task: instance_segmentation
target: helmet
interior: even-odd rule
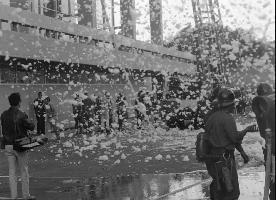
[[[258,96],[264,96],[269,95],[273,93],[273,90],[271,86],[267,83],[260,83],[257,88],[257,92]]]
[[[235,95],[234,92],[230,89],[225,88],[221,89],[218,93],[218,98],[217,96],[218,103],[220,106],[221,107],[228,107],[234,105],[237,101],[236,97],[235,99]]]

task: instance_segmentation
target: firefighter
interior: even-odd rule
[[[86,93],[85,91],[84,95],[84,99],[82,101],[82,116],[84,120],[84,128],[86,133],[90,132],[93,124],[93,110],[95,106],[93,105],[95,104],[90,97],[87,91]]]
[[[272,154],[275,158],[275,91],[273,91],[273,89],[269,84],[265,83],[260,83],[257,88],[257,94],[258,96],[253,99],[252,105],[252,109],[256,116],[256,119],[259,127],[260,133],[262,138],[266,139],[266,130],[267,128],[271,129],[272,133]],[[270,200],[275,199],[275,180],[272,179],[270,185]],[[266,144],[265,148],[263,148],[264,158],[266,163],[267,157],[267,144]]]
[[[127,104],[126,97],[122,94],[120,93],[116,100],[116,104],[117,110],[118,119],[119,131],[123,131],[123,125],[127,118]]]
[[[210,145],[208,152],[211,159],[205,161],[209,175],[211,176],[213,180],[210,187],[210,192],[211,200],[236,200],[240,197],[240,192],[238,179],[238,175],[235,162],[234,152],[236,144],[241,143],[245,135],[249,132],[254,132],[256,128],[253,126],[248,127],[242,131],[238,131],[237,128],[236,123],[232,115],[235,109],[235,95],[231,90],[227,89],[221,89],[218,94],[217,101],[218,102],[217,106],[218,106],[217,110],[208,117],[206,124],[205,129],[208,134],[208,138]]]
[[[137,129],[142,129],[142,126],[143,122],[146,118],[147,114],[146,115],[147,110],[145,105],[144,102],[144,98],[146,94],[145,91],[141,90],[138,93],[137,99],[135,101],[135,109],[137,121]]]
[[[103,119],[102,118],[102,98],[99,96],[95,96],[95,110],[94,108],[95,116],[95,123],[97,131],[98,132],[100,132],[101,126],[100,128]]]
[[[101,124],[102,131],[106,132],[107,135],[111,134],[112,128],[113,118],[113,114],[114,108],[113,110],[114,105],[111,95],[109,92],[105,92],[104,98],[102,104],[102,119]]]
[[[76,97],[75,95],[74,101],[72,105],[74,118],[75,122],[75,126],[76,132],[77,134],[82,132],[81,126],[81,122],[82,106],[82,101],[79,95],[80,94],[76,94]]]
[[[43,94],[42,92],[38,92],[38,96],[34,101],[34,107],[37,123],[37,134],[39,135],[44,134],[45,136],[45,126],[46,114],[45,103],[43,98]]]

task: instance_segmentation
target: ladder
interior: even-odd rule
[[[216,76],[220,78],[222,82],[226,82],[225,73],[226,75],[226,69],[223,65],[221,51],[221,30],[222,24],[220,8],[218,0],[192,0],[192,4],[195,24],[196,30],[196,45],[197,51],[198,71],[201,73],[208,74],[208,76]]]

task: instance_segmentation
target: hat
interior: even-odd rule
[[[235,97],[235,96],[234,92],[230,89],[224,88],[220,90],[218,94],[217,101],[217,102],[221,108],[224,108],[229,107],[235,105],[238,101]]]
[[[257,92],[258,96],[264,96],[269,95],[273,93],[273,88],[267,83],[260,83],[257,87]]]

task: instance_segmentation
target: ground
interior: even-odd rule
[[[36,149],[30,153],[30,164],[31,184],[35,185],[36,189],[32,188],[32,192],[51,190],[51,185],[55,185],[55,188],[62,187],[55,182],[60,179],[69,180],[83,180],[81,185],[88,180],[94,182],[98,179],[110,184],[114,178],[119,179],[126,179],[128,183],[134,180],[142,174],[181,174],[198,170],[204,170],[205,166],[201,163],[198,163],[195,158],[195,144],[196,136],[199,131],[193,130],[180,131],[176,129],[167,130],[159,127],[159,128],[148,127],[146,130],[127,131],[127,133],[116,133],[107,137],[104,135],[77,135],[72,131],[62,133],[60,142],[53,140],[43,147]],[[260,138],[259,133],[249,133],[246,137],[243,145],[245,150],[251,158],[250,163],[244,166],[241,157],[237,154],[238,165],[242,167],[262,166],[262,145],[264,141]],[[8,172],[8,168],[3,151],[0,155],[0,176],[7,176]],[[0,180],[0,187],[4,189],[0,191],[0,196],[8,195],[8,191],[7,178],[2,177]],[[241,129],[246,125],[240,120],[237,128]],[[206,178],[206,172],[196,177],[200,179]],[[98,184],[94,183],[93,185],[97,188]],[[76,187],[71,185],[69,190],[73,188]],[[67,199],[63,197],[58,199]],[[44,180],[44,183],[39,180]]]

